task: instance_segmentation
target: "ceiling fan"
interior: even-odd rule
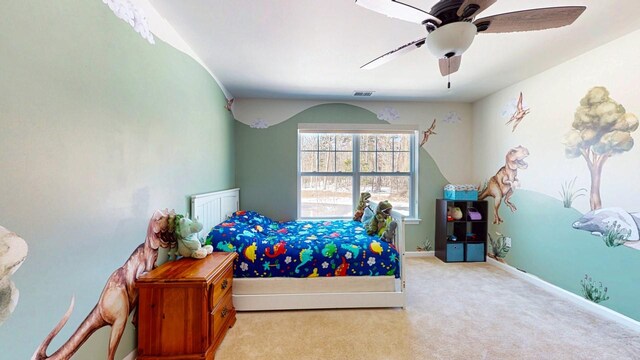
[[[569,6],[532,9],[500,14],[478,19],[474,18],[498,0],[440,0],[428,12],[406,3],[394,0],[355,0],[356,4],[373,11],[392,17],[419,24],[425,26],[428,33],[426,37],[416,40],[384,54],[362,66],[363,69],[372,69],[426,44],[431,53],[439,59],[439,66],[442,76],[446,76],[458,71],[461,63],[461,56],[470,46],[476,34],[481,33],[503,33],[541,30],[560,27],[572,24],[585,10],[586,6]]]

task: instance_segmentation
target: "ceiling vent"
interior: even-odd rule
[[[373,91],[354,91],[354,95],[352,96],[359,97],[370,97],[375,92]]]

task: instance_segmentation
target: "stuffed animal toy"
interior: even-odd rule
[[[394,240],[397,227],[397,222],[393,220],[392,221],[390,216],[387,220],[390,220],[382,232],[380,238],[384,241],[388,243],[393,243],[393,239]]]
[[[392,209],[392,205],[389,201],[385,200],[386,201],[379,202],[376,208],[375,215],[371,220],[366,226],[367,232],[369,235],[373,235],[378,234],[378,232],[386,226],[386,220],[390,215]]]
[[[202,224],[197,221],[191,220],[185,217],[179,219],[177,228],[178,252],[182,257],[190,257],[198,259],[202,259],[208,254],[212,253],[213,249],[212,245],[207,245],[203,246],[197,236],[197,235],[202,229]]]
[[[371,196],[372,195],[368,192],[362,192],[360,195],[359,201],[353,219],[355,221],[361,221],[364,213],[365,208],[370,208],[369,205],[369,200]]]
[[[458,207],[448,207],[448,209],[447,216],[454,220],[458,220],[462,219],[463,215],[462,210]]]

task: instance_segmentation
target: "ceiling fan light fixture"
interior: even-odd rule
[[[467,22],[454,22],[440,27],[429,34],[426,41],[427,47],[432,54],[438,58],[448,57],[462,55],[470,46],[477,32],[477,28],[473,23]]]

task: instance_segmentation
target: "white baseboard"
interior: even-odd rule
[[[634,330],[640,332],[640,322],[637,321],[615,311],[595,303],[584,298],[545,281],[536,276],[519,270],[507,264],[495,260],[495,259],[487,257],[487,263],[500,268],[530,283],[556,295],[595,314],[625,326]]]
[[[430,257],[435,256],[434,253],[434,251],[408,251],[406,252],[405,253],[405,257]]]
[[[133,351],[126,356],[123,360],[136,360],[137,352],[137,351],[135,348]]]

